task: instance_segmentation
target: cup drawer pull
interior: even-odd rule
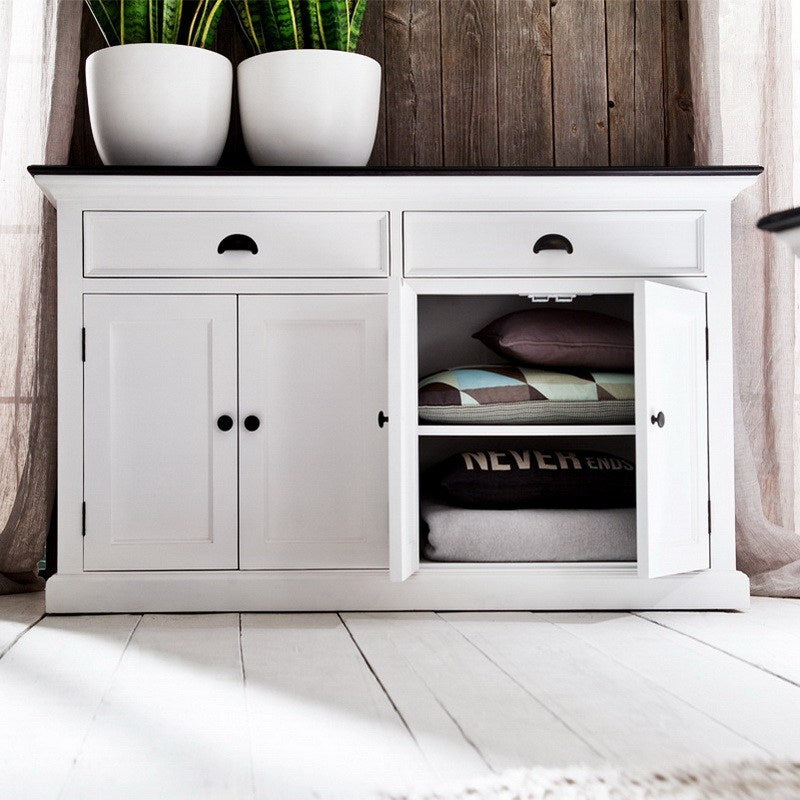
[[[256,243],[250,236],[243,234],[232,234],[223,238],[218,245],[217,252],[221,254],[227,251],[248,251],[254,255],[258,253],[258,247]]]
[[[569,239],[562,235],[552,233],[541,236],[536,242],[533,247],[533,252],[536,254],[543,250],[563,250],[569,254],[573,253],[573,246]]]

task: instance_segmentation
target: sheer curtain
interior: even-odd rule
[[[71,133],[77,84],[82,0],[0,0],[0,594],[43,588],[35,566],[43,553],[55,491],[56,384],[55,379],[55,216],[24,168],[31,163],[66,163]]]
[[[792,0],[688,0],[697,163],[720,164],[761,163],[766,169],[758,184],[740,196],[733,208],[733,258],[734,358],[738,391],[735,403],[737,561],[740,568],[750,576],[753,594],[800,596],[800,538],[794,531],[795,475],[795,371],[794,256],[772,236],[754,229],[756,220],[765,213],[792,206],[793,154],[792,129]]]

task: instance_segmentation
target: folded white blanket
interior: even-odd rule
[[[423,499],[421,506],[423,540],[422,555],[429,560],[455,562],[523,562],[632,561],[636,559],[636,512],[634,508],[612,509],[515,509],[489,510],[456,508]]]

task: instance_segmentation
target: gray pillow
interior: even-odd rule
[[[496,353],[512,361],[533,366],[583,368],[597,370],[632,370],[634,362],[633,326],[630,322],[592,311],[548,307],[522,310],[508,314],[495,320],[473,336]]]

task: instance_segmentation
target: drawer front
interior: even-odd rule
[[[624,275],[650,276],[693,275],[704,273],[702,211],[496,212],[405,212],[404,217],[404,272],[406,276],[443,276],[488,277]]]
[[[84,276],[91,277],[383,277],[388,276],[388,214],[384,212],[126,212],[86,211],[84,215]]]

